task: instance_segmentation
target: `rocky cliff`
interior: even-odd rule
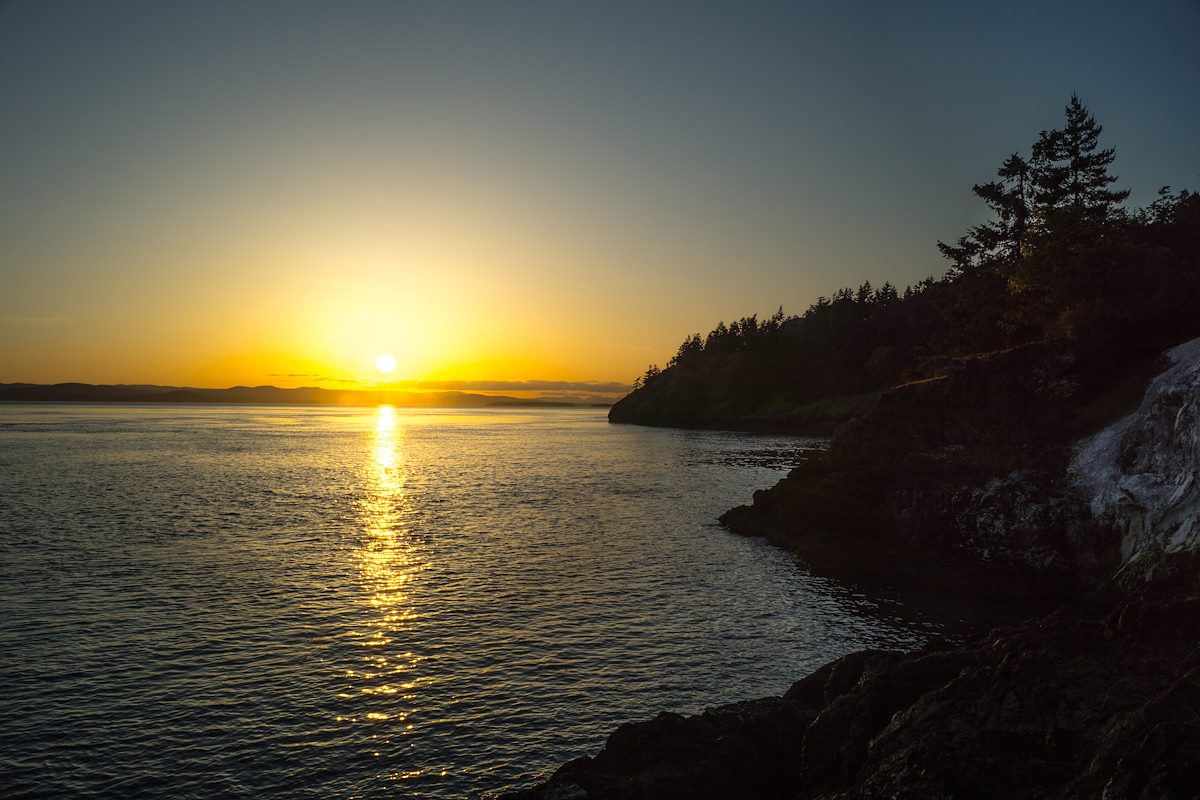
[[[846,656],[794,684],[783,696],[733,704],[690,717],[668,714],[618,728],[598,755],[567,763],[540,787],[510,795],[508,800],[648,800],[652,798],[753,798],[799,800],[868,798],[921,799],[1103,798],[1113,800],[1194,798],[1200,774],[1200,601],[1153,602],[1135,599],[1102,620],[1061,612],[1043,620],[995,632],[969,645],[904,654],[871,650]]]
[[[800,466],[774,488],[755,493],[752,504],[731,510],[721,518],[735,532],[766,537],[794,551],[816,571],[858,581],[1034,599],[1055,603],[1103,586],[1119,560],[1119,538],[1092,519],[1084,496],[1069,490],[1066,468],[1082,425],[1080,410],[1100,393],[1092,373],[1068,344],[1043,342],[990,354],[947,361],[935,377],[889,389],[872,409],[839,428],[826,455]]]
[[[1152,380],[1137,411],[1078,444],[1068,470],[1072,486],[1087,499],[1092,516],[1104,527],[1120,535],[1120,565],[1114,577],[1125,586],[1147,581],[1179,581],[1194,583],[1200,571],[1200,401],[1200,338],[1174,348],[1164,355],[1170,367]]]
[[[1200,783],[1200,398],[1200,338],[1170,350],[1157,363],[1150,384],[1081,358],[1069,345],[1047,342],[945,363],[935,377],[890,389],[875,406],[838,430],[827,453],[795,469],[784,481],[722,517],[731,530],[768,537],[795,552],[817,572],[936,592],[940,598],[988,595],[1070,607],[990,633],[970,643],[906,654],[871,651],[846,656],[796,683],[784,696],[719,707],[692,718],[669,714],[619,728],[597,756],[569,762],[539,787],[510,796],[516,800],[559,798],[1103,798],[1110,800],[1193,798]]]
[[[1046,342],[947,363],[942,375],[889,390],[874,408],[839,428],[826,455],[798,468],[771,490],[756,492],[752,504],[728,511],[722,520],[735,532],[765,536],[794,551],[818,571],[854,579],[950,588],[1056,602],[1111,596],[1143,582],[1166,582],[1189,591],[1200,587],[1200,338],[1163,353],[1135,411],[1084,437],[1113,391],[1113,374],[1086,363],[1066,344]]]

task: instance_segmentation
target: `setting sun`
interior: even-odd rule
[[[395,371],[397,367],[397,361],[393,355],[386,353],[381,355],[376,359],[375,366],[382,374],[389,374]]]

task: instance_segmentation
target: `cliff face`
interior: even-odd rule
[[[745,367],[731,360],[726,369],[706,374],[674,369],[656,378],[652,391],[637,391],[612,407],[612,421],[756,429],[821,430],[850,415],[836,430],[827,457],[800,466],[775,488],[755,494],[753,504],[731,510],[721,519],[732,531],[766,537],[796,552],[817,571],[856,580],[947,586],[1056,601],[1111,588],[1113,573],[1124,588],[1140,581],[1195,581],[1200,569],[1200,434],[1200,345],[1195,340],[1165,353],[1166,369],[1152,381],[1137,412],[1085,438],[1095,420],[1087,410],[1108,388],[1112,366],[1087,362],[1067,343],[1042,342],[969,358],[944,360],[932,378],[899,386],[880,394],[793,407],[743,382]]]
[[[1027,598],[1043,603],[1073,600],[1073,608],[991,632],[971,643],[907,654],[871,651],[846,656],[796,683],[784,696],[734,704],[689,717],[670,714],[618,728],[598,755],[564,764],[543,786],[510,796],[515,800],[745,797],[811,800],[866,798],[1087,798],[1161,800],[1193,798],[1200,783],[1200,406],[1200,338],[1168,351],[1134,412],[1094,433],[1095,407],[1112,398],[1070,347],[1048,342],[946,363],[939,377],[889,390],[871,410],[838,429],[828,453],[793,470],[786,479],[722,518],[735,532],[768,537],[798,553],[816,572],[941,590],[939,596]]]
[[[1151,580],[1195,580],[1200,560],[1200,363],[1200,338],[1166,352],[1169,368],[1152,381],[1138,411],[1079,443],[1069,469],[1073,486],[1089,500],[1089,508],[1096,521],[1119,532],[1121,564],[1115,576],[1124,586]]]
[[[1137,411],[1082,440],[1081,410],[1099,389],[1065,345],[1044,343],[950,363],[942,377],[889,390],[874,409],[839,428],[826,458],[798,468],[773,489],[755,493],[753,505],[730,510],[722,519],[733,531],[767,537],[796,552],[817,570],[857,579],[886,579],[893,582],[960,583],[976,590],[1060,600],[1112,588],[1147,580],[1196,581],[1200,540],[1200,343],[1197,339],[1165,353],[1166,370],[1152,380]]]
[[[1090,517],[1084,497],[1068,490],[1065,468],[1070,458],[1078,408],[1095,389],[1072,349],[1059,343],[1039,343],[1001,352],[947,362],[939,377],[890,389],[873,409],[838,429],[826,457],[801,466],[772,489],[754,493],[753,504],[728,511],[721,519],[732,531],[766,537],[794,551],[816,571],[854,580],[881,581],[896,585],[962,589],[964,593],[1063,600],[1101,582],[1118,561],[1118,539]]]

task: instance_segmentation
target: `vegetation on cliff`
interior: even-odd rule
[[[1062,129],[1042,132],[1028,154],[1006,158],[994,182],[973,187],[994,217],[940,250],[954,265],[946,276],[897,293],[893,287],[845,289],[797,317],[747,318],[686,341],[664,371],[651,367],[638,389],[612,408],[611,420],[658,424],[795,429],[840,421],[827,452],[812,456],[776,485],[722,516],[727,529],[784,545],[816,573],[935,602],[950,616],[986,597],[1024,613],[1066,607],[951,647],[939,643],[917,653],[866,651],[847,656],[798,681],[784,695],[728,705],[688,717],[672,713],[618,728],[598,754],[566,763],[541,785],[510,796],[515,799],[672,797],[823,798],[1189,798],[1200,780],[1200,653],[1195,644],[1200,625],[1200,490],[1196,489],[1200,399],[1200,194],[1164,190],[1149,208],[1129,213],[1110,169],[1116,154],[1099,146],[1100,128],[1074,96]]]
[[[889,283],[877,288],[866,282],[819,299],[801,316],[786,316],[781,309],[765,321],[753,315],[686,338],[663,370],[653,364],[609,414],[612,421],[685,426],[812,430],[826,428],[857,413],[880,389],[938,374],[946,358],[996,350],[1043,339],[1074,341],[1085,357],[1124,360],[1144,356],[1200,333],[1200,317],[1193,312],[1200,300],[1200,194],[1163,187],[1155,203],[1134,212],[1121,206],[1129,191],[1113,189],[1115,150],[1100,147],[1101,127],[1074,95],[1067,106],[1063,128],[1041,132],[1025,156],[1016,152],[1001,164],[995,180],[972,188],[991,210],[993,219],[968,231],[953,244],[937,243],[952,266],[940,279],[929,278],[901,292]]]

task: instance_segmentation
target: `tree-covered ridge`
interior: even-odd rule
[[[724,418],[760,414],[766,409],[871,391],[929,374],[931,365],[943,357],[990,351],[1044,338],[1070,338],[1092,352],[1139,353],[1159,349],[1200,331],[1200,194],[1163,188],[1150,207],[1132,212],[1122,206],[1130,191],[1116,188],[1115,149],[1101,147],[1102,129],[1077,96],[1070,97],[1062,129],[1042,131],[1026,153],[1015,152],[1000,165],[995,180],[972,187],[992,212],[990,220],[967,231],[954,244],[937,243],[951,267],[941,278],[930,277],[900,292],[888,282],[876,290],[869,282],[822,297],[798,317],[778,311],[766,321],[751,316],[687,337],[663,370],[654,364],[635,383],[635,395],[654,393],[669,375],[677,390],[701,394],[680,424],[720,424],[723,419],[697,419],[701,403],[719,401]]]

